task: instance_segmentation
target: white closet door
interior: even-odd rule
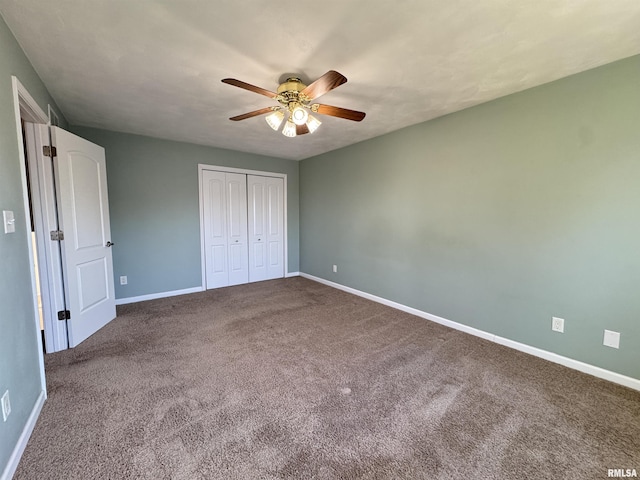
[[[267,212],[266,227],[268,247],[267,248],[267,270],[268,268],[267,278],[271,279],[284,277],[284,182],[283,178],[266,177],[267,191]]]
[[[247,181],[248,186],[249,244],[249,278],[250,282],[262,281],[267,279],[267,241],[266,237],[267,197],[265,177],[253,176],[249,175]]]
[[[249,211],[249,281],[257,281],[284,277],[284,182],[282,178],[267,177],[247,175]]]
[[[240,284],[248,282],[247,204],[246,175],[205,170],[202,178],[206,278],[207,289]]]
[[[248,259],[247,213],[247,177],[243,174],[226,173],[227,205],[228,244],[229,262],[229,280],[228,285],[235,285],[249,282]]]
[[[202,174],[202,180],[204,228],[206,288],[209,289],[227,286],[229,281],[227,254],[227,238],[226,173],[206,170]]]

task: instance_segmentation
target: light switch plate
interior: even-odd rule
[[[15,232],[15,223],[14,212],[12,211],[5,211],[7,210],[3,211],[4,229],[6,234]]]
[[[620,341],[620,333],[614,331],[604,330],[604,337],[603,344],[606,346],[618,349]]]
[[[7,390],[2,396],[1,400],[0,401],[2,410],[3,420],[4,421],[6,422],[11,412],[11,407],[9,395],[9,391]]]

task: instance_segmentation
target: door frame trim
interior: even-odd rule
[[[68,349],[67,326],[66,322],[57,321],[57,311],[64,310],[64,290],[60,250],[58,244],[50,241],[49,231],[58,230],[57,211],[53,165],[49,158],[43,155],[43,146],[50,145],[50,136],[49,127],[38,124],[27,123],[24,134],[26,143],[29,174],[29,184],[31,196],[31,203],[35,232],[41,295],[44,330],[45,353],[51,353]]]
[[[15,117],[21,178],[25,224],[25,231],[32,232],[30,223],[31,215],[29,203],[26,166],[26,160],[23,147],[24,141],[21,122],[22,118],[32,123],[48,124],[49,120],[47,115],[38,104],[16,76],[12,76],[12,85]],[[34,311],[34,327],[38,349],[41,388],[46,399],[46,384],[42,338],[40,332],[40,324],[34,262],[34,253],[31,238],[29,234],[28,243],[28,251],[29,257],[33,307]]]
[[[283,179],[283,195],[284,235],[283,243],[284,271],[284,279],[288,274],[288,258],[289,254],[288,247],[288,218],[287,213],[288,207],[287,186],[287,174],[276,172],[270,172],[245,169],[204,164],[198,164],[198,180],[199,202],[200,233],[201,241],[201,255],[202,291],[206,290],[206,271],[205,248],[204,209],[204,202],[202,184],[202,176],[204,170],[250,175],[263,176]]]

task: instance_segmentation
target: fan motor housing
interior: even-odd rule
[[[277,93],[280,94],[288,92],[294,92],[298,93],[305,89],[308,86],[301,82],[299,78],[295,77],[289,77],[286,81],[279,85],[278,90],[277,88]]]

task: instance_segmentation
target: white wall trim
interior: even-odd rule
[[[289,273],[285,273],[285,278],[296,277],[301,275],[301,273],[299,272],[287,272]]]
[[[14,96],[14,107],[17,111],[16,116],[19,124],[20,116],[20,108],[21,106],[27,117],[25,120],[33,123],[40,123],[47,124],[49,120],[48,116],[42,109],[16,76],[12,76],[12,85]],[[17,102],[19,98],[22,102]]]
[[[12,76],[12,86],[14,105],[14,112],[17,134],[18,149],[21,177],[21,185],[23,193],[23,202],[26,232],[31,232],[30,219],[31,215],[27,180],[26,161],[23,145],[24,141],[22,131],[21,119],[34,123],[47,124],[49,118],[16,76]],[[28,247],[32,292],[36,341],[38,346],[38,351],[40,371],[40,383],[46,399],[46,383],[42,339],[40,332],[40,325],[35,270],[33,245],[29,234],[28,239]]]
[[[48,104],[48,113],[49,125],[52,126],[59,126],[59,116],[55,110],[51,105],[52,104]]]
[[[288,175],[283,173],[259,171],[254,170],[219,166],[204,164],[198,164],[199,211],[200,219],[201,255],[202,289],[206,291],[206,270],[205,247],[204,218],[204,209],[203,205],[204,201],[202,185],[202,172],[206,170],[233,173],[281,178],[283,179],[283,192],[284,212],[283,210],[284,232],[283,244],[284,252],[284,270],[286,279],[288,268],[288,258],[289,254],[288,245]]]
[[[203,170],[212,170],[221,172],[234,173],[254,175],[261,176],[276,177],[285,179],[287,178],[287,174],[277,172],[273,172],[261,171],[239,168],[218,166],[214,165],[204,164],[198,164],[198,168],[199,172]]]
[[[60,249],[50,241],[49,232],[57,229],[57,208],[55,200],[53,166],[51,162],[43,161],[42,150],[43,146],[50,144],[49,127],[27,123],[24,130],[30,184],[32,212],[35,227],[36,247],[40,280],[41,301],[44,326],[45,352],[51,353],[63,350],[68,348],[67,326],[65,322],[58,321],[57,312],[64,309],[64,302],[61,254]]]
[[[496,343],[570,368],[636,390],[640,391],[640,379],[633,378],[551,352],[505,338],[471,327],[383,298],[318,277],[301,272],[300,276],[370,300],[417,316],[443,325]]]
[[[20,460],[35,426],[40,413],[46,398],[46,393],[43,389],[40,393],[37,399],[15,447],[12,452],[1,476],[0,480],[10,480],[13,476],[18,466]]]
[[[163,298],[194,293],[201,292],[205,289],[201,286],[196,287],[178,290],[163,292],[132,297],[120,298],[115,301],[116,305],[121,305],[145,301],[150,300]]]

